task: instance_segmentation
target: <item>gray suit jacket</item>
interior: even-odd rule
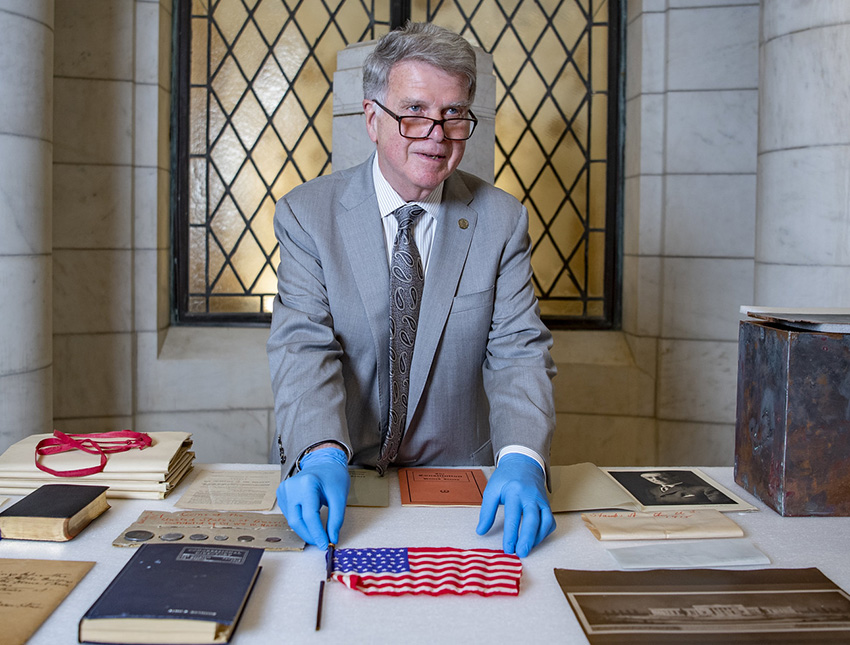
[[[500,448],[512,444],[524,445],[547,459],[555,420],[551,379],[556,371],[550,356],[551,335],[541,322],[532,286],[526,209],[514,198],[471,175],[457,171],[444,183],[443,206],[430,255],[411,370],[407,428],[396,465],[491,465]],[[272,452],[276,461],[278,450],[284,474],[290,474],[299,456],[310,446],[330,439],[346,446],[355,464],[374,465],[388,421],[389,389],[389,274],[386,245],[373,184],[370,159],[362,165],[306,182],[277,202],[274,227],[280,245],[279,288],[267,347],[274,395],[277,429]]]

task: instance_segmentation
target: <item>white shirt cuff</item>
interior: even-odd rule
[[[545,462],[541,456],[535,451],[520,445],[509,445],[502,448],[496,456],[496,465],[498,466],[499,461],[503,455],[511,453],[517,453],[525,455],[535,460],[544,472],[544,478],[546,475],[546,471]]]

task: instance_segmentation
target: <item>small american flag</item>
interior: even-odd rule
[[[421,594],[438,595],[443,594],[518,595],[522,568],[521,560],[515,555],[489,549],[464,550],[446,547],[442,548],[388,548],[338,549],[334,552],[332,578],[351,588],[367,594]]]

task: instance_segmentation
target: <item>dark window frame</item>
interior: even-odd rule
[[[173,27],[172,124],[171,166],[172,172],[171,208],[172,216],[172,323],[209,326],[269,326],[271,314],[261,312],[233,313],[189,312],[189,213],[189,167],[188,158],[191,27],[191,2],[177,2],[175,6]],[[625,30],[623,20],[625,13],[625,0],[609,0],[608,35],[608,124],[606,172],[605,262],[603,292],[603,315],[599,317],[561,316],[544,316],[544,322],[552,329],[577,330],[581,329],[604,330],[620,328],[622,316],[622,269],[624,108]],[[390,27],[403,23],[410,14],[409,0],[390,0]]]

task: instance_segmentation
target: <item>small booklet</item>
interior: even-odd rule
[[[0,513],[0,538],[9,539],[52,541],[68,541],[77,535],[94,519],[110,508],[106,500],[107,487],[69,484],[47,484],[41,486],[5,510]]]
[[[743,531],[739,525],[725,515],[714,509],[680,510],[645,512],[614,511],[594,513],[583,513],[581,517],[585,525],[598,540],[650,540],[728,538],[743,537]]]
[[[487,478],[481,469],[446,468],[400,468],[398,473],[402,504],[412,506],[481,506],[482,496],[487,483]]]
[[[163,643],[184,643],[207,644],[229,642],[259,573],[263,549],[231,545],[144,544],[136,551],[79,622],[79,642],[152,644]]]
[[[2,628],[0,639],[4,645],[24,645],[96,563],[88,561],[42,560],[0,558],[0,624]]]
[[[713,509],[723,512],[749,511],[758,509],[697,469],[688,467],[598,467],[591,463],[586,462],[567,466],[550,466],[551,489],[550,504],[553,512],[583,511],[614,509],[641,511]]]
[[[347,506],[375,507],[389,507],[389,478],[380,476],[375,470],[356,468],[349,468],[351,480],[347,501]]]

